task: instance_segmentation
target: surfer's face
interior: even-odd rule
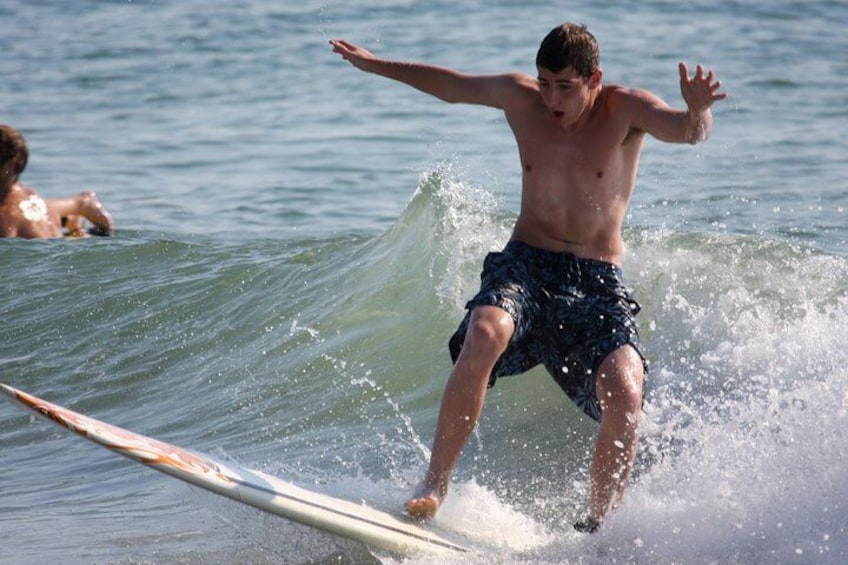
[[[576,122],[590,105],[594,98],[594,90],[600,85],[600,71],[596,71],[592,77],[588,78],[581,76],[572,68],[568,68],[556,73],[545,68],[538,66],[538,80],[540,94],[553,119],[558,125],[567,126]]]

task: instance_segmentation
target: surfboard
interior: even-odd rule
[[[311,491],[262,472],[219,461],[210,456],[178,447],[101,421],[46,401],[5,384],[0,384],[0,389],[14,401],[94,443],[173,477],[267,512],[334,534],[357,540],[371,546],[404,555],[422,553],[458,555],[471,550],[460,543],[426,529],[414,523],[370,507]]]

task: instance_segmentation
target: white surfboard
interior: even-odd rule
[[[412,523],[373,508],[310,491],[265,473],[218,461],[206,455],[193,452],[117,427],[48,402],[7,385],[0,383],[0,389],[12,399],[69,430],[101,446],[174,477],[232,499],[309,526],[360,541],[371,546],[406,555],[422,552],[457,554],[470,550],[462,545]]]

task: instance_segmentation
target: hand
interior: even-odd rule
[[[84,191],[76,194],[77,208],[78,214],[89,220],[94,226],[90,232],[94,235],[110,235],[114,229],[114,224],[111,214],[106,210],[93,191]]]
[[[345,40],[330,40],[329,42],[333,48],[333,52],[340,54],[344,60],[349,62],[356,67],[362,70],[368,71],[368,63],[377,59],[371,52],[364,48],[355,45]]]
[[[681,93],[690,111],[690,112],[699,113],[709,109],[714,102],[725,99],[728,95],[725,93],[717,92],[721,85],[720,81],[715,80],[715,75],[711,69],[705,77],[704,73],[704,69],[701,65],[697,65],[694,77],[690,79],[687,66],[682,61],[679,65]]]

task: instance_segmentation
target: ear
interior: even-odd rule
[[[600,87],[602,80],[602,76],[603,74],[600,68],[594,72],[590,78],[589,84],[590,88],[594,89]]]

